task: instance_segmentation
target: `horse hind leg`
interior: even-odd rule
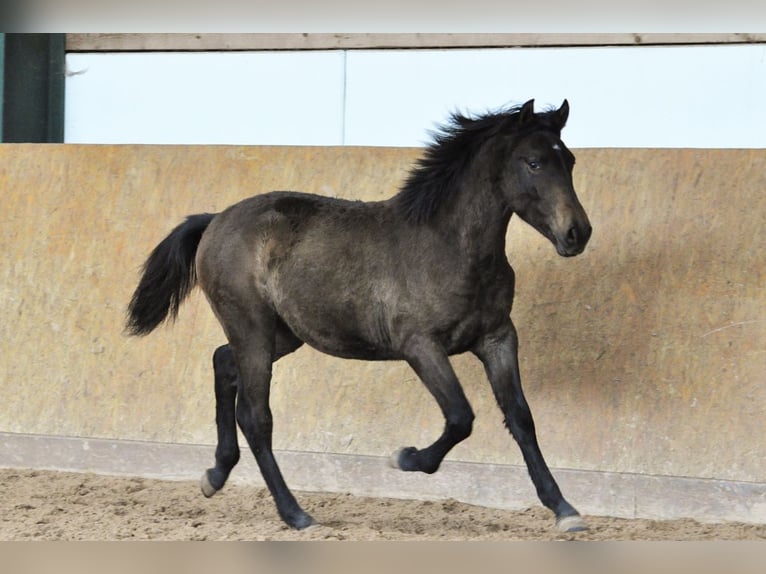
[[[224,486],[234,466],[238,463],[240,456],[236,426],[236,399],[239,374],[232,348],[227,344],[220,347],[214,352],[213,359],[215,386],[216,410],[217,444],[215,456],[215,466],[206,470],[201,479],[200,484],[204,496],[211,497]],[[276,344],[274,361],[298,349],[303,343],[285,325],[280,325],[276,334]]]
[[[215,455],[215,466],[206,470],[201,479],[200,485],[203,493],[206,497],[210,497],[223,487],[227,480],[231,471],[239,460],[240,456],[236,427],[236,419],[235,415],[237,388],[239,376],[235,359],[231,347],[227,345],[223,345],[214,351],[213,360],[215,387],[217,439],[217,445]]]
[[[288,333],[278,317],[265,305],[251,298],[245,304],[220,306],[215,309],[229,340],[230,350],[225,352],[233,356],[238,374],[234,408],[234,418],[246,439],[283,521],[292,528],[303,529],[314,524],[313,518],[301,508],[285,482],[272,450],[273,419],[269,404],[272,364],[276,358],[298,347],[301,343],[292,333]],[[229,410],[232,403],[231,394],[223,394],[228,415],[223,419],[224,437],[235,430]],[[282,346],[278,349],[277,342],[278,337]]]

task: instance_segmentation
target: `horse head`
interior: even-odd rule
[[[568,257],[582,253],[591,235],[592,228],[586,213],[575,193],[572,177],[575,157],[561,140],[560,134],[568,119],[569,107],[566,99],[559,109],[537,114],[533,113],[534,100],[529,100],[520,109],[514,135],[509,141],[510,147],[502,180],[504,192],[513,211],[553,243],[559,255]]]

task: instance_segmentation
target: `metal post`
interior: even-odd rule
[[[5,52],[5,34],[0,32],[0,143],[4,142],[2,125],[3,126],[4,91],[4,74]]]
[[[27,34],[5,33],[4,38],[2,140],[6,142],[63,142],[64,130],[64,96],[65,34]]]

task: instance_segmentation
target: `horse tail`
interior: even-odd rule
[[[204,213],[190,216],[155,247],[144,264],[142,276],[128,306],[127,330],[130,335],[147,335],[170,316],[175,319],[181,304],[197,283],[195,264],[195,257],[201,237],[215,215]]]

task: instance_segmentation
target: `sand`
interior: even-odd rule
[[[453,501],[421,501],[359,497],[346,494],[296,493],[303,506],[322,524],[303,531],[290,530],[280,520],[267,490],[253,486],[230,484],[210,500],[202,496],[196,483],[24,469],[0,469],[0,541],[39,540],[51,541],[186,540],[513,540],[536,541],[559,540],[766,540],[766,526],[737,523],[705,524],[689,519],[666,521],[588,517],[590,531],[565,535],[556,531],[552,514],[543,507],[514,511],[486,508]]]

